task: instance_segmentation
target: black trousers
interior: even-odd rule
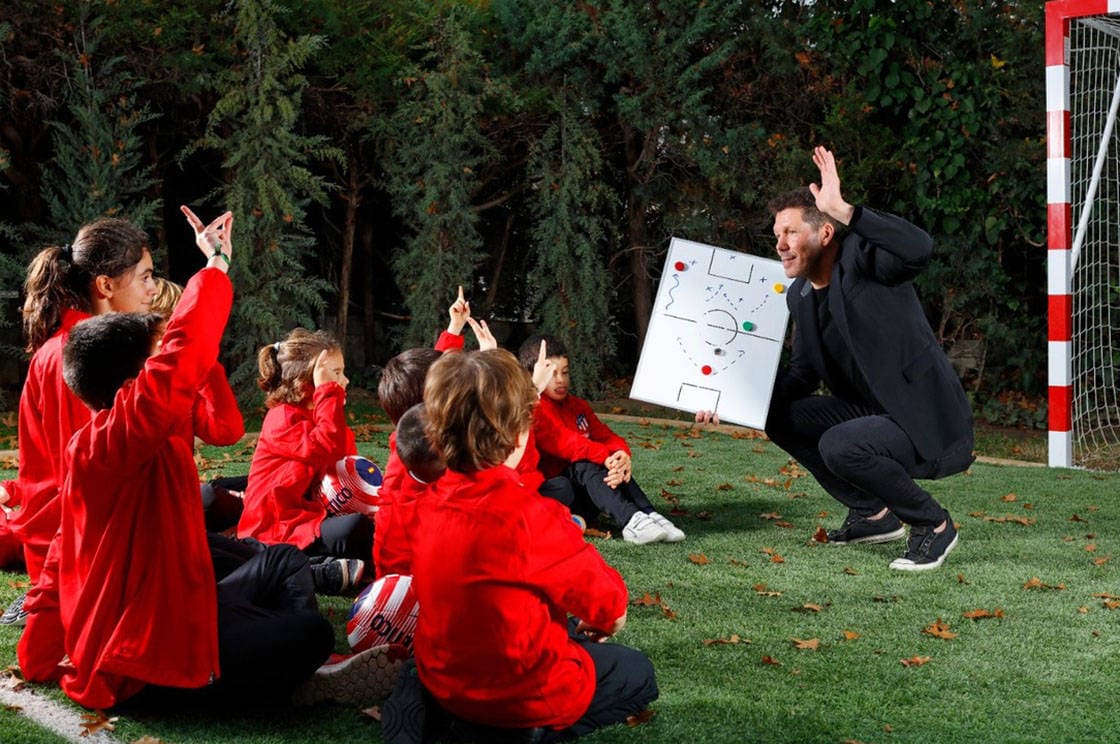
[[[871,408],[830,396],[814,395],[787,402],[775,401],[769,412],[765,431],[769,438],[806,468],[829,494],[855,513],[865,516],[874,514],[886,507],[905,523],[917,525],[937,526],[950,515],[927,492],[916,484],[914,477],[928,477],[929,465],[922,461],[906,433],[889,417]]]
[[[596,643],[574,632],[575,620],[570,623],[570,635],[590,653],[596,669],[596,688],[588,709],[578,721],[568,728],[560,731],[546,731],[542,741],[548,742],[579,737],[605,726],[623,722],[629,717],[645,710],[659,695],[652,663],[641,651],[614,643]]]
[[[318,557],[355,558],[364,560],[368,565],[371,561],[374,535],[374,521],[362,514],[352,513],[325,517],[320,526],[320,536],[303,550],[308,556]]]
[[[126,705],[131,708],[226,710],[254,706],[289,705],[292,692],[324,662],[334,648],[334,629],[318,610],[308,557],[290,544],[267,546],[255,541],[241,541],[210,534],[211,552],[218,572],[217,592],[220,677],[204,688],[190,689],[149,686]]]
[[[564,473],[573,485],[575,497],[575,511],[579,511],[579,504],[585,498],[591,502],[595,508],[610,515],[620,528],[625,526],[632,517],[639,511],[647,513],[655,511],[647,496],[633,478],[615,488],[611,487],[604,482],[607,472],[606,466],[586,460],[572,462]]]

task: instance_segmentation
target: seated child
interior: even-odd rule
[[[119,313],[101,315],[73,326],[63,352],[63,377],[76,396],[93,409],[91,420],[74,434],[66,450],[60,498],[61,521],[39,578],[27,598],[28,623],[18,645],[19,663],[28,681],[59,680],[64,693],[86,708],[110,708],[143,692],[193,690],[201,701],[283,702],[316,671],[333,646],[333,628],[317,611],[306,556],[286,546],[256,553],[218,585],[211,562],[198,498],[197,473],[191,449],[182,435],[182,421],[189,417],[200,385],[214,366],[234,293],[226,274],[232,218],[228,213],[197,234],[199,246],[210,256],[206,267],[191,280],[157,350],[160,315]]]
[[[397,450],[401,461],[413,481],[424,487],[435,483],[446,471],[446,464],[441,457],[432,447],[426,435],[427,418],[423,402],[409,409],[399,420],[395,431],[397,436]]]
[[[283,341],[263,347],[258,354],[259,386],[266,394],[267,411],[250,466],[248,484],[244,493],[244,508],[237,527],[238,538],[252,537],[266,544],[288,543],[321,560],[314,563],[317,590],[326,594],[341,594],[358,586],[373,550],[373,522],[363,514],[353,513],[328,516],[326,505],[312,493],[330,467],[342,458],[357,454],[354,434],[345,421],[345,391],[348,383],[340,344],[330,333],[297,328]]]
[[[685,539],[685,533],[656,511],[631,474],[631,454],[627,443],[597,417],[586,400],[569,394],[569,366],[566,347],[555,337],[538,335],[526,340],[519,349],[519,360],[524,368],[531,370],[538,360],[542,340],[554,368],[552,378],[543,392],[534,415],[533,429],[540,454],[540,467],[546,478],[564,474],[571,480],[577,499],[585,495],[599,510],[608,513],[622,529],[623,540],[631,543],[678,542]]]
[[[191,417],[192,428],[187,436],[196,436],[204,442],[214,446],[229,446],[237,443],[245,433],[243,419],[221,362],[216,362],[200,388]],[[242,511],[242,502],[239,494],[244,491],[247,477],[242,476],[234,478],[217,479],[200,487],[208,531],[220,532],[235,526]],[[154,280],[156,289],[150,305],[150,311],[169,318],[182,295],[183,288],[174,282],[157,276]]]
[[[445,355],[432,366],[425,387],[428,438],[449,467],[419,506],[420,529],[414,539],[414,586],[421,609],[414,641],[415,665],[419,680],[438,706],[457,719],[504,729],[545,728],[545,740],[581,735],[639,712],[658,696],[651,663],[641,652],[614,643],[598,643],[624,626],[629,592],[620,576],[581,535],[560,504],[527,487],[515,467],[525,449],[538,393],[512,354],[498,349]],[[409,741],[408,733],[423,735],[424,702],[415,687],[400,682],[381,712],[386,742]],[[569,624],[569,612],[580,620]]]

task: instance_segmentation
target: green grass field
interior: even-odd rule
[[[666,425],[633,423],[616,426],[634,448],[635,475],[656,505],[689,534],[685,543],[637,547],[613,538],[593,541],[625,578],[632,594],[629,621],[617,641],[642,649],[654,662],[661,691],[653,719],[635,728],[617,726],[586,738],[590,742],[1007,742],[1103,741],[1115,738],[1114,704],[1120,689],[1120,609],[1117,566],[1120,562],[1120,475],[977,463],[969,473],[926,485],[950,509],[961,533],[959,546],[940,570],[914,575],[892,571],[886,565],[903,552],[903,542],[874,546],[831,546],[811,540],[818,526],[836,526],[844,511],[767,441],[713,432],[695,432]],[[115,734],[128,743],[146,736],[174,743],[380,742],[379,725],[357,710],[329,706],[234,718],[191,715],[119,720]],[[206,451],[206,474],[246,472],[249,448],[232,448],[227,455]],[[54,741],[18,725],[19,712],[0,709],[0,741]],[[0,628],[0,666],[14,664],[15,630]],[[0,600],[7,602],[22,591],[20,574],[5,574],[0,582]],[[362,452],[384,463],[385,435],[372,432]],[[330,599],[323,609],[342,627],[348,602]],[[43,687],[43,694],[65,700],[56,688]]]

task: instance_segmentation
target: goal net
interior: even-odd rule
[[[1120,15],[1077,15],[1081,11],[1116,10],[1098,2],[1052,2],[1047,9],[1047,81],[1049,158],[1048,173],[1050,336],[1050,465],[1120,470],[1120,127],[1116,127],[1120,103]],[[1051,35],[1059,25],[1050,16],[1061,10],[1068,13],[1059,26],[1064,36],[1064,65],[1059,74],[1053,73]],[[1051,103],[1060,98],[1060,117]],[[1064,89],[1058,96],[1052,89],[1057,82]]]

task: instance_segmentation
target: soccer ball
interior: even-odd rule
[[[353,513],[372,515],[378,511],[379,491],[382,484],[382,473],[373,462],[362,456],[348,456],[338,461],[323,477],[318,490],[318,496],[330,515]]]
[[[353,603],[347,625],[347,640],[355,653],[388,643],[403,646],[411,657],[419,609],[419,605],[411,586],[412,577],[407,575],[387,574],[366,587],[357,597]]]

